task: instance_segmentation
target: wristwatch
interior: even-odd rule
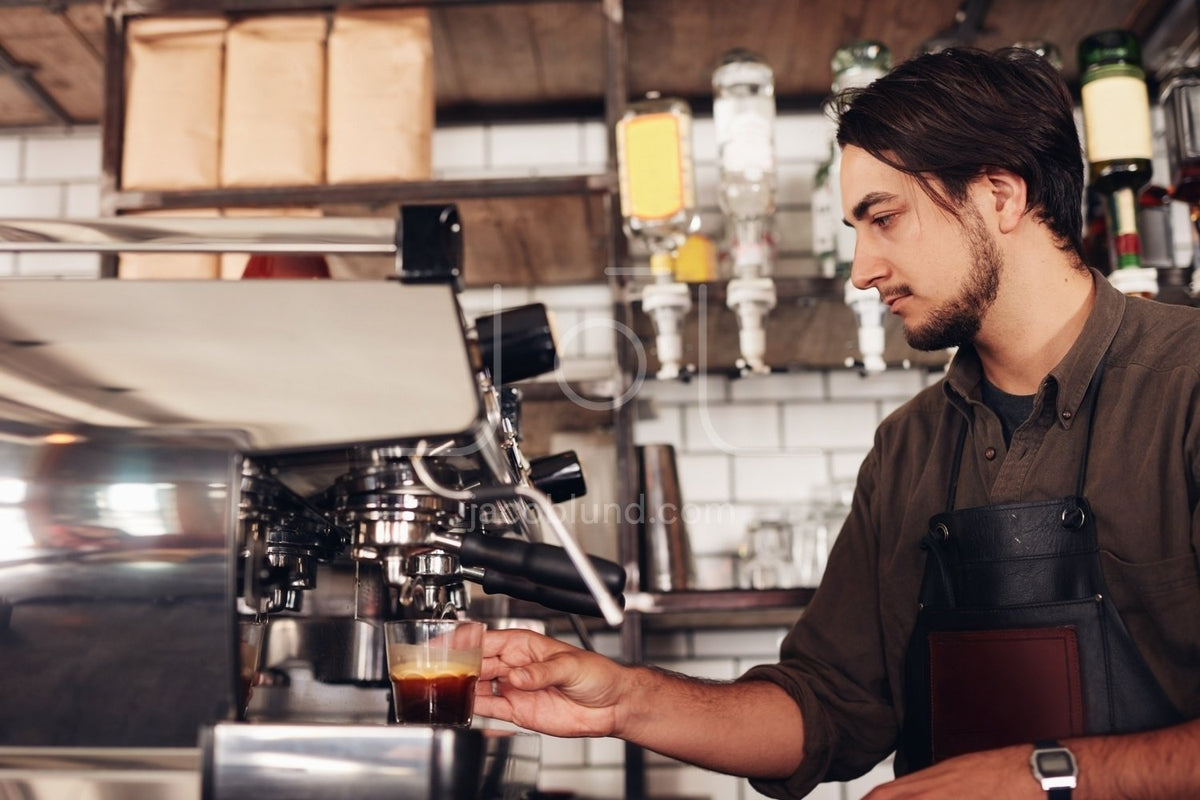
[[[1048,800],[1071,800],[1072,789],[1076,787],[1078,772],[1076,760],[1071,752],[1054,740],[1043,740],[1035,743],[1030,760],[1033,775],[1047,793]]]

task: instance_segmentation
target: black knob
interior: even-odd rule
[[[475,325],[484,365],[497,385],[511,383],[551,372],[557,367],[557,351],[554,331],[545,306],[539,302],[476,318]]]
[[[582,466],[574,450],[552,455],[530,460],[530,481],[538,489],[548,496],[553,503],[559,503],[577,497],[585,496],[587,489]]]
[[[462,228],[456,205],[435,204],[431,205],[406,205],[401,207],[399,224],[396,231],[396,244],[399,255],[399,278],[402,283],[451,283],[459,290],[463,260]]]

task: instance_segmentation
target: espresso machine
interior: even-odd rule
[[[0,220],[0,249],[51,252],[385,253],[396,257],[396,275],[388,280],[149,281],[12,279],[0,282],[0,797],[56,798],[409,798],[518,799],[534,792],[541,748],[536,734],[481,724],[465,729],[392,725],[382,622],[396,618],[470,615],[484,595],[514,597],[572,615],[593,615],[619,626],[626,575],[620,565],[584,554],[552,507],[587,490],[574,453],[527,459],[520,447],[520,381],[556,368],[552,321],[539,304],[466,321],[460,307],[461,229],[454,206],[411,206],[392,219]]]

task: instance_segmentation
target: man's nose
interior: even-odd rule
[[[872,248],[864,244],[862,237],[856,237],[855,247],[850,276],[850,280],[855,287],[861,289],[870,288],[883,281],[888,271],[887,261],[881,254],[874,252]]]

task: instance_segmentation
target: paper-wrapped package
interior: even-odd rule
[[[336,11],[328,42],[328,77],[326,173],[328,183],[373,182],[404,180],[426,180],[431,177],[432,143],[435,110],[430,19],[426,8],[389,8],[385,9],[340,9]]]
[[[227,22],[220,17],[147,18],[129,20],[127,31],[126,85],[121,184],[124,189],[190,190],[216,187],[219,177],[219,152],[222,86],[223,45]]]
[[[244,19],[231,25],[226,36],[225,81],[221,147],[221,186],[240,187],[319,184],[324,181],[325,38],[328,20],[324,14],[262,16]]]
[[[120,255],[118,262],[118,277],[124,279],[214,279],[219,277],[219,253],[181,253],[129,253]],[[216,209],[179,209],[173,210],[139,212],[128,216],[167,217],[217,217],[221,213]]]

